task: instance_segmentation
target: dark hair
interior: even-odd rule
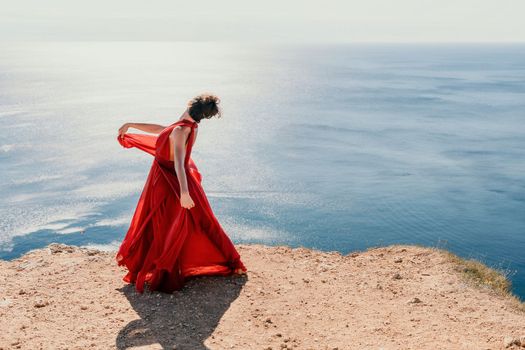
[[[188,102],[189,112],[190,116],[198,123],[203,119],[209,119],[214,116],[221,117],[221,112],[218,106],[220,99],[216,96],[212,94],[200,94],[192,99]]]

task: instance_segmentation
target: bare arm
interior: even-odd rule
[[[181,192],[180,195],[181,206],[185,208],[189,209],[194,206],[193,201],[189,194],[186,174],[184,161],[185,159],[186,151],[185,147],[186,141],[190,132],[188,128],[175,127],[172,131],[169,137],[170,141],[173,145],[174,155],[174,166],[176,174],[178,179]]]
[[[119,130],[119,134],[121,137],[126,133],[129,128],[133,128],[146,132],[156,134],[158,134],[167,127],[160,125],[156,124],[142,123],[126,123],[122,125],[122,126]]]

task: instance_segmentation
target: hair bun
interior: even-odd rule
[[[218,96],[211,94],[205,93],[197,96],[190,100],[188,104],[189,108],[189,112],[193,119],[198,122],[202,119],[208,119],[216,115],[219,117],[221,116],[221,112],[218,106],[220,100]]]
[[[206,95],[204,96],[203,97],[203,103],[206,104],[217,105],[220,103],[220,99],[217,96],[213,95]]]

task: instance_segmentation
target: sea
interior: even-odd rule
[[[309,248],[346,253],[393,244],[415,244],[446,249],[464,258],[475,259],[501,271],[512,281],[512,291],[525,301],[525,44],[290,44],[214,42],[1,42],[0,50],[0,259],[8,260],[55,242],[115,251],[125,235],[152,162],[152,156],[137,149],[124,149],[117,141],[117,130],[126,121],[168,125],[178,120],[190,98],[202,92],[216,93],[221,99],[222,117],[201,121],[193,158],[203,176],[203,186],[217,218],[234,243],[255,243]]]

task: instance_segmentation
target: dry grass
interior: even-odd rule
[[[523,302],[511,292],[512,285],[508,277],[509,275],[509,270],[502,270],[490,267],[475,259],[468,259],[462,258],[455,254],[447,250],[436,247],[431,247],[431,249],[441,252],[448,260],[454,264],[456,271],[460,272],[464,279],[464,280],[473,285],[482,288],[487,288],[495,293],[508,299],[511,305],[521,312],[525,313],[525,302]]]

